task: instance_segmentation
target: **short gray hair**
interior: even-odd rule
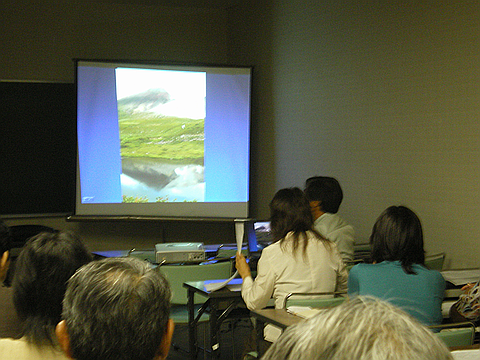
[[[70,347],[73,357],[78,360],[111,359],[121,359],[151,360],[156,355],[166,331],[169,317],[171,292],[167,281],[164,276],[144,262],[134,258],[111,258],[92,262],[79,269],[69,280],[63,304],[63,317],[65,321],[70,341]]]
[[[292,360],[296,359],[309,360],[403,360],[411,359],[434,360],[452,359],[450,352],[442,341],[430,330],[403,311],[384,301],[369,297],[356,297],[334,308],[328,309],[312,318],[287,328],[280,338],[272,345],[261,360],[281,359]]]

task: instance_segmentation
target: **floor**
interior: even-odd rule
[[[220,334],[220,360],[240,360],[253,329],[253,327],[249,319],[241,319],[243,320],[229,321],[225,322],[222,326]],[[183,360],[190,359],[188,352],[188,327],[185,325],[176,325],[171,348],[167,360]],[[198,340],[201,347],[205,348],[205,339],[208,339],[209,333],[208,324],[202,324],[199,329],[198,336]],[[200,349],[196,360],[203,360],[210,359],[210,355],[203,352],[204,351]]]

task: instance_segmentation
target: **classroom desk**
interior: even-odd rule
[[[254,310],[250,312],[253,317],[257,319],[256,329],[257,333],[257,339],[263,339],[263,331],[265,324],[269,323],[279,327],[283,330],[287,328],[288,326],[293,325],[303,320],[304,319],[286,311],[286,309],[280,309],[266,308],[268,309]],[[442,312],[445,318],[447,318],[450,306],[456,301],[461,293],[461,289],[447,289],[445,292],[445,297],[442,308]],[[260,356],[264,354],[259,354]]]
[[[264,324],[269,323],[284,329],[301,321],[304,319],[296,315],[290,313],[285,309],[275,309],[270,309],[251,310],[251,315],[256,318],[258,323]],[[263,330],[263,327],[260,328]]]
[[[289,326],[297,323],[302,320],[302,318],[293,314],[289,313],[286,309],[277,309],[270,308],[266,309],[256,310],[251,311],[251,315],[256,318],[263,323],[270,323],[283,329]],[[461,293],[461,289],[450,289],[445,291],[445,298],[444,302],[450,301],[455,302],[458,298],[459,294]]]
[[[129,253],[132,249],[128,250],[116,250],[96,251],[92,252],[94,256],[99,258],[108,257],[127,257]],[[229,249],[234,245],[228,244],[215,244],[211,245],[204,245],[205,253],[207,259],[211,257],[215,256],[219,248]],[[145,249],[141,250],[136,250],[145,254],[145,258],[153,262],[155,261],[155,249],[154,247],[150,249]]]
[[[256,332],[258,355],[260,357],[263,355],[260,351],[261,348],[260,343],[264,336],[263,332],[264,328],[267,323],[275,325],[283,330],[287,328],[288,326],[296,324],[304,319],[296,315],[290,313],[285,309],[278,309],[269,308],[265,309],[253,310],[249,312],[257,321],[255,326]]]
[[[452,354],[453,359],[456,360],[467,360],[480,359],[480,344],[474,344],[474,345],[458,347],[451,347],[449,348]]]
[[[208,309],[210,316],[209,324],[210,326],[210,337],[209,350],[213,358],[219,358],[220,354],[219,332],[222,322],[233,317],[240,318],[249,318],[250,312],[246,309],[240,290],[230,290],[229,287],[234,287],[239,288],[243,279],[232,279],[226,287],[216,291],[207,291],[204,284],[222,280],[184,282],[183,286],[187,289],[189,317],[189,352],[192,359],[196,359],[198,350],[197,331],[197,325],[201,315]],[[195,316],[194,295],[197,294],[206,297],[206,301]]]

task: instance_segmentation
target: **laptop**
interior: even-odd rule
[[[271,244],[270,221],[248,221],[245,225],[245,235],[247,239],[248,251],[248,255],[250,259],[255,258],[259,258],[263,249],[267,246]]]

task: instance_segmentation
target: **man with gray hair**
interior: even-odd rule
[[[174,327],[173,320],[169,319],[171,291],[168,283],[161,273],[149,266],[146,262],[133,258],[109,258],[91,262],[79,269],[69,280],[63,304],[62,321],[57,325],[56,332],[60,345],[68,357],[78,360],[112,359],[121,360],[158,360],[167,358]]]
[[[287,328],[277,341],[271,346],[261,360],[274,360],[279,359],[292,360],[296,359],[309,360],[409,360],[413,359],[432,360],[443,360],[452,359],[450,352],[442,341],[429,329],[401,310],[386,302],[374,298],[362,297],[357,297],[336,307],[326,310],[310,319]]]

